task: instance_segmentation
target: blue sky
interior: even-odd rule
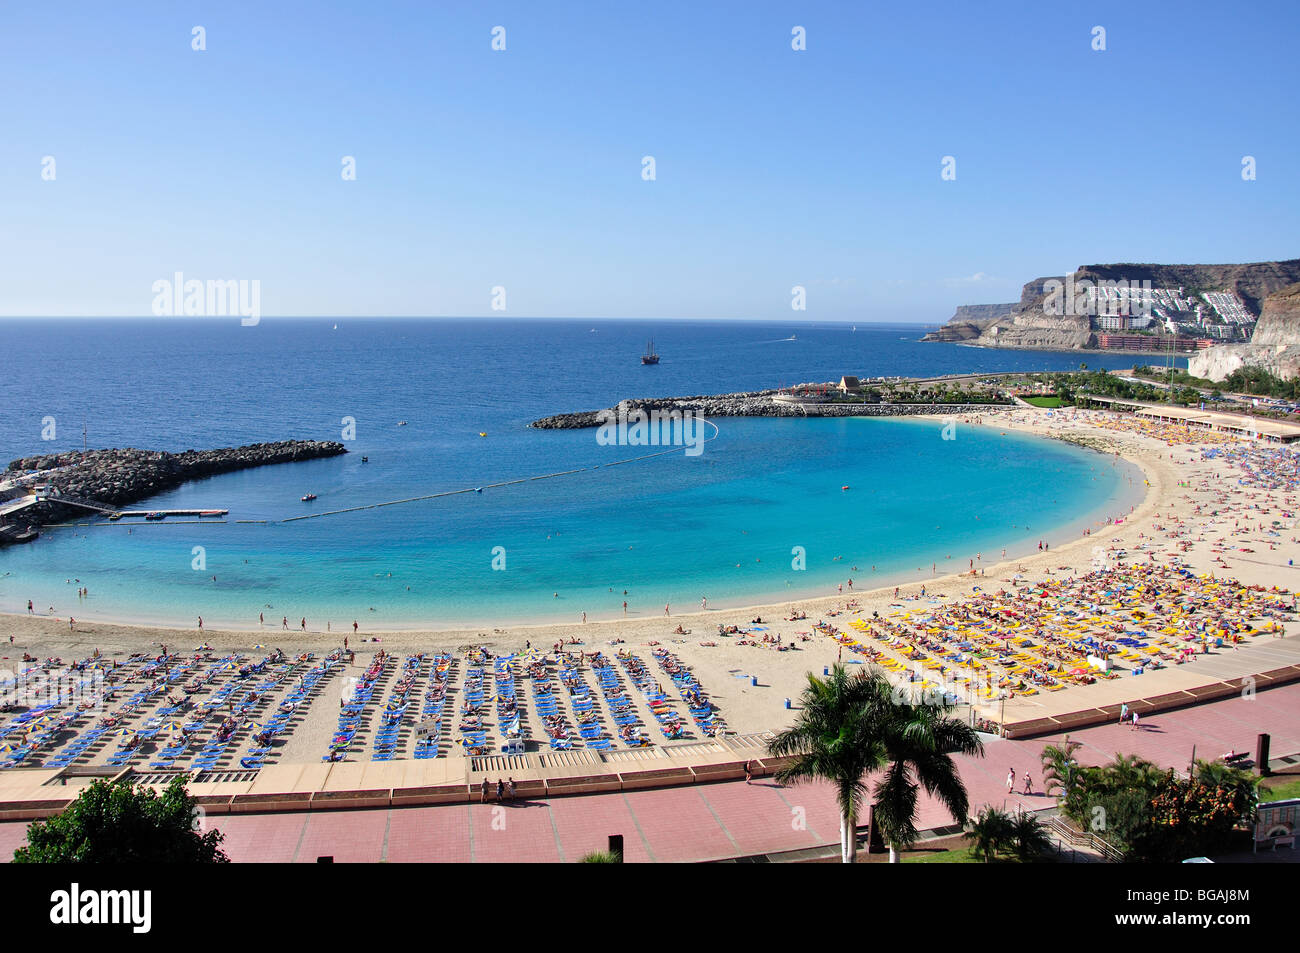
[[[491,288],[505,286],[508,316],[643,317],[944,321],[956,304],[1016,300],[1024,282],[1093,262],[1234,262],[1300,257],[1300,125],[1296,121],[1298,3],[1241,4],[1091,2],[940,4],[782,3],[169,2],[3,4],[0,22],[0,315],[148,315],[158,278],[259,279],[263,314],[491,316]],[[791,286],[807,288],[807,312],[790,310]],[[956,181],[940,180],[942,156],[956,157]],[[1257,180],[1241,180],[1242,156],[1257,158]],[[642,156],[655,156],[657,180],[642,181]],[[507,50],[493,52],[491,29],[505,26]],[[807,50],[791,50],[793,26],[806,28]],[[356,181],[340,177],[344,155],[356,156]],[[191,50],[193,26],[206,28],[206,51]],[[1106,51],[1090,48],[1095,25],[1106,27]],[[56,179],[42,180],[42,157],[54,156]]]

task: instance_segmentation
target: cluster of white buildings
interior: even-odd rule
[[[1099,330],[1109,332],[1160,328],[1165,333],[1194,337],[1204,337],[1222,341],[1249,340],[1256,320],[1235,293],[1227,291],[1201,293],[1199,301],[1181,288],[1142,288],[1131,285],[1116,287],[1101,286],[1097,288],[1098,302],[1096,325]]]
[[[1224,323],[1232,325],[1250,325],[1256,323],[1256,317],[1247,310],[1241,300],[1233,292],[1205,292],[1201,296],[1215,311]]]

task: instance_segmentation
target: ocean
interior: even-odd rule
[[[947,441],[936,419],[723,419],[699,456],[675,453],[610,467],[645,450],[598,444],[594,431],[538,431],[526,425],[542,415],[610,406],[622,398],[720,393],[861,376],[1130,366],[1133,357],[989,350],[917,341],[924,329],[914,325],[860,326],[731,322],[438,319],[266,319],[248,328],[233,319],[0,320],[11,370],[0,387],[0,455],[4,459],[74,448],[105,446],[186,450],[286,439],[348,439],[345,457],[245,471],[196,482],[141,503],[141,507],[230,509],[229,522],[87,525],[46,531],[36,543],[0,551],[0,610],[24,612],[27,600],[65,617],[256,626],[258,618],[392,628],[612,617],[663,613],[663,607],[730,606],[830,592],[851,576],[859,588],[964,567],[970,558],[1033,550],[1041,537],[1062,542],[1099,517],[1124,513],[1141,495],[1138,471],[1102,455],[1050,441],[960,423]],[[283,518],[581,469],[567,475],[431,500],[288,523]],[[650,336],[663,360],[655,367],[638,363]]]

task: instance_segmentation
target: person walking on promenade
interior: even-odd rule
[[[1119,723],[1123,724],[1127,717],[1129,709],[1127,703],[1122,703],[1120,708]]]
[[[1013,766],[1009,771],[1007,778],[1007,792],[1010,794],[1014,793],[1014,787],[1016,774]]]

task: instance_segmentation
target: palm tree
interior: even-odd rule
[[[873,707],[878,731],[886,752],[887,768],[874,790],[875,817],[890,848],[890,863],[900,863],[899,848],[913,845],[918,835],[915,823],[919,789],[938,798],[959,825],[965,825],[969,807],[967,791],[952,757],[953,752],[983,756],[983,746],[975,730],[963,721],[950,715],[952,706],[943,701],[908,701],[891,692],[883,705],[877,695]],[[875,673],[884,686],[889,684],[883,673]]]
[[[972,841],[970,849],[972,854],[977,857],[982,857],[984,863],[988,863],[1012,840],[1014,823],[1007,813],[991,806],[987,806],[972,820],[967,822],[965,836]]]
[[[844,863],[854,863],[856,858],[856,824],[866,790],[865,776],[884,762],[885,752],[883,744],[871,731],[872,693],[879,690],[875,681],[884,677],[873,672],[850,677],[843,665],[835,665],[830,676],[822,678],[810,673],[800,699],[801,709],[793,725],[779,733],[768,746],[774,757],[788,757],[793,760],[776,772],[775,777],[781,783],[823,779],[834,785],[840,813],[841,857]]]
[[[1221,761],[1195,760],[1195,779],[1207,787],[1235,787],[1239,785],[1257,786],[1259,779],[1252,772],[1229,765]]]
[[[1051,836],[1036,816],[1028,812],[1020,811],[1012,818],[1010,833],[1018,859],[1023,862],[1047,852],[1052,846]]]
[[[1137,755],[1127,755],[1117,752],[1113,761],[1103,767],[1110,785],[1115,788],[1144,787],[1149,783],[1165,775],[1167,771]]]
[[[969,799],[950,753],[984,753],[976,731],[962,721],[949,716],[950,706],[943,702],[911,701],[893,687],[882,670],[872,667],[850,677],[843,666],[836,665],[827,679],[810,674],[801,698],[802,709],[793,726],[780,733],[768,746],[774,756],[794,759],[775,775],[780,782],[825,779],[834,784],[841,816],[842,861],[852,864],[856,856],[856,824],[867,789],[865,776],[882,768],[886,771],[874,787],[875,817],[890,848],[890,863],[899,862],[899,848],[916,842],[915,818],[920,788],[940,799],[960,825],[966,822]]]
[[[622,858],[616,852],[610,851],[604,851],[596,850],[585,855],[578,861],[581,863],[622,863]]]
[[[1041,754],[1041,761],[1043,770],[1044,792],[1050,795],[1054,789],[1059,789],[1064,796],[1072,772],[1077,766],[1074,754],[1083,745],[1078,742],[1071,742],[1068,735],[1065,735],[1062,746],[1046,745]]]

